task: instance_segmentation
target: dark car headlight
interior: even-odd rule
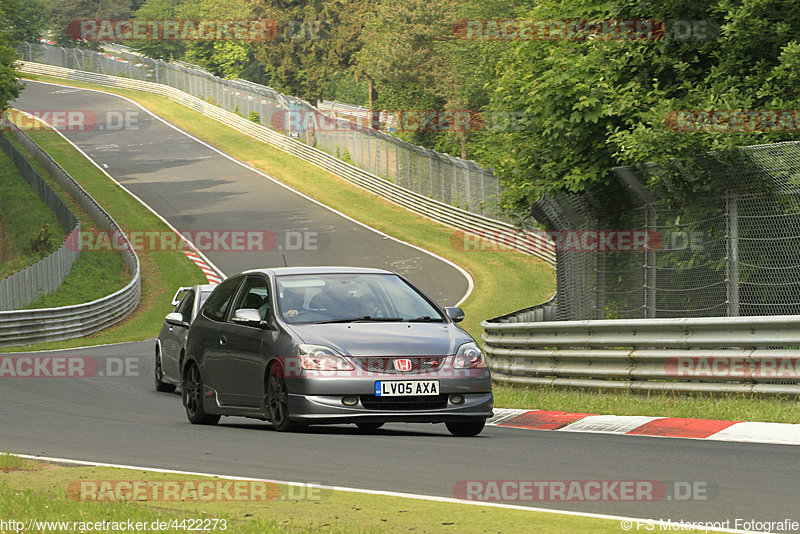
[[[320,345],[302,344],[299,347],[299,352],[300,368],[303,370],[328,371],[350,371],[354,370],[353,365],[349,362],[340,354],[330,347]]]
[[[453,367],[456,369],[473,369],[486,367],[486,362],[483,353],[475,342],[469,342],[460,346],[453,361]]]

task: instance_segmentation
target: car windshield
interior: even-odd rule
[[[437,309],[419,293],[398,276],[392,274],[368,273],[364,274],[338,274],[284,275],[277,277],[278,305],[281,316],[287,323],[320,323],[425,321],[444,322],[443,318]]]

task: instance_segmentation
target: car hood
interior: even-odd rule
[[[333,348],[346,355],[353,356],[441,356],[454,354],[460,345],[473,340],[465,332],[452,323],[412,323],[394,322],[390,323],[370,322],[361,323],[292,325],[287,327],[304,343],[324,345]]]

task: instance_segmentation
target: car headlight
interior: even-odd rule
[[[335,371],[350,371],[354,370],[354,366],[346,360],[338,352],[331,348],[321,345],[301,344],[299,347],[299,354],[300,366],[302,370]]]
[[[486,364],[484,356],[477,344],[473,342],[469,342],[460,346],[454,359],[453,366],[456,369],[469,369],[484,368]]]

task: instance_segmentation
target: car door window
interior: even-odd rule
[[[176,308],[176,312],[181,314],[185,322],[190,322],[192,318],[192,311],[194,303],[195,298],[195,294],[194,290],[188,290],[181,301]]]
[[[203,315],[214,321],[221,322],[225,320],[226,313],[242,279],[241,278],[227,279],[216,289],[208,299],[203,309]]]
[[[241,309],[257,309],[262,320],[267,320],[270,309],[270,301],[267,281],[260,277],[251,276],[247,278],[245,284],[240,292],[232,312]]]

